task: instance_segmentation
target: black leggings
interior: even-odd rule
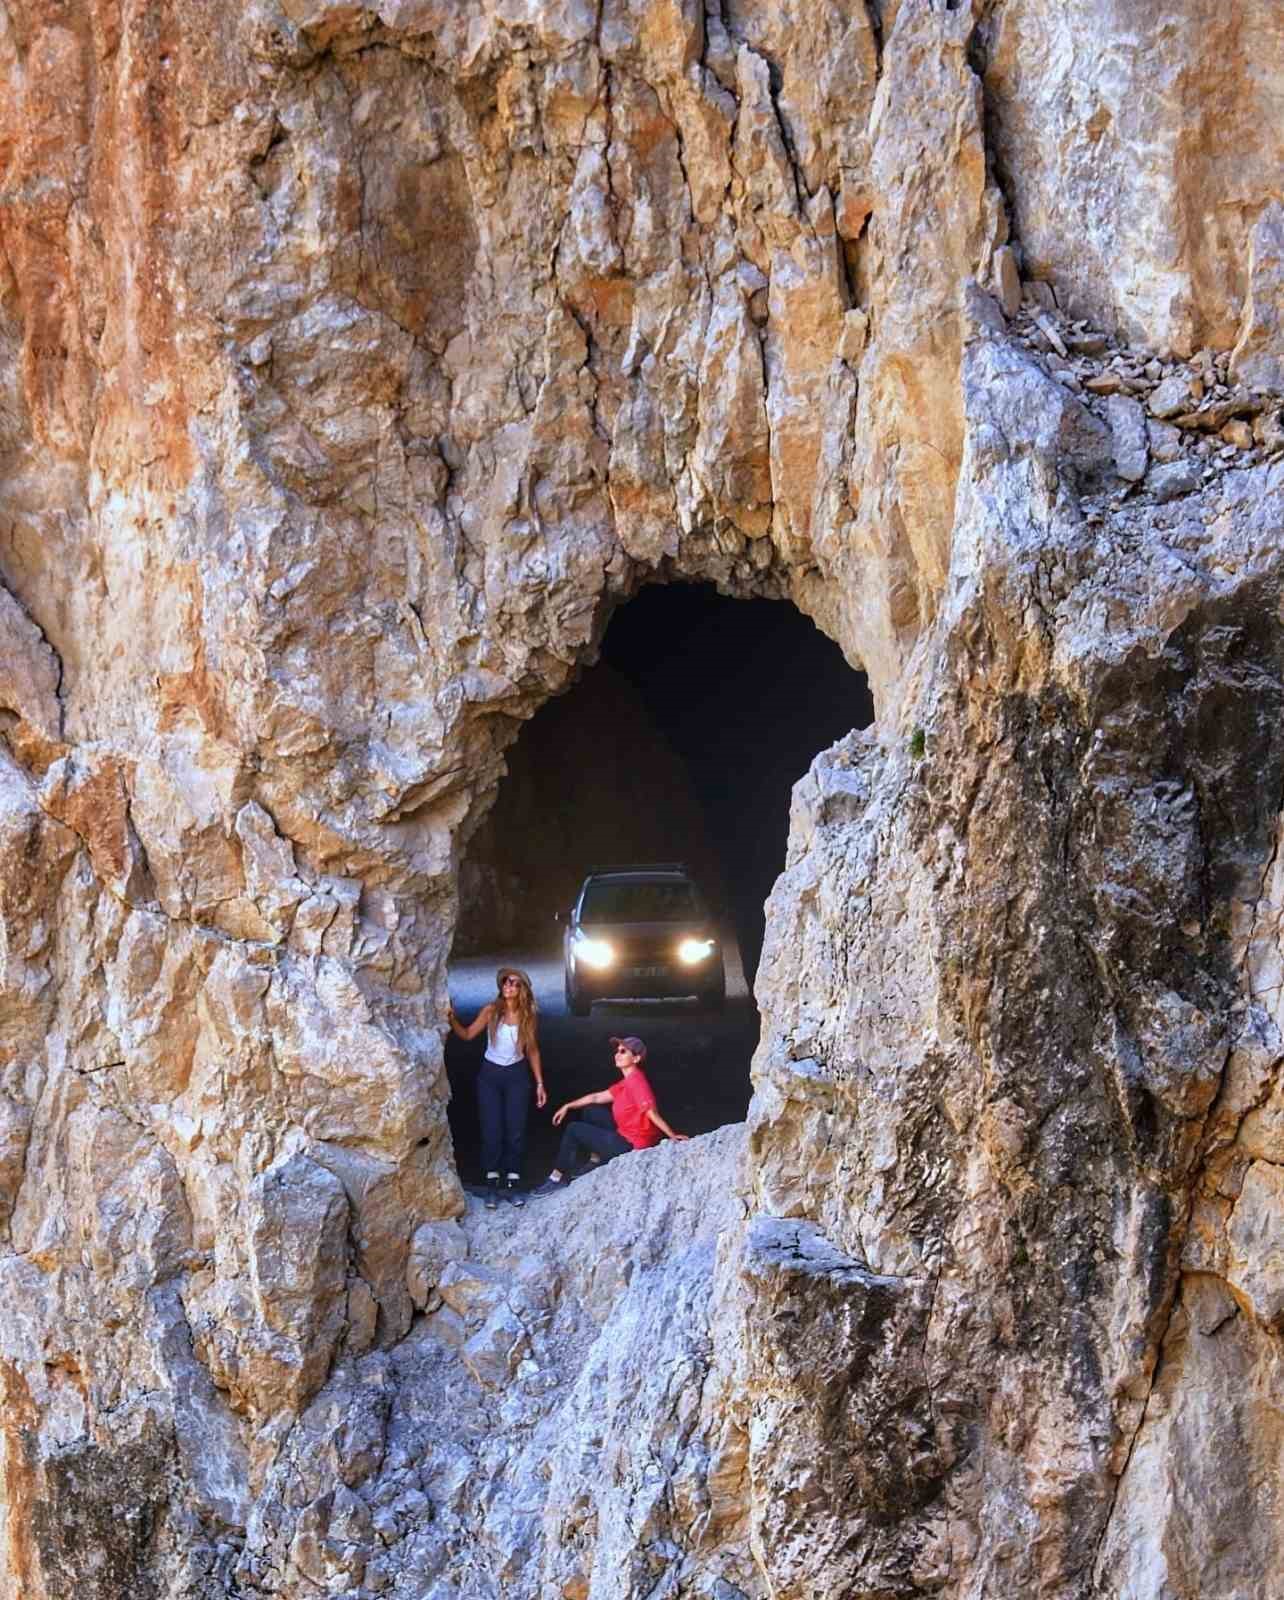
[[[633,1146],[617,1131],[611,1109],[603,1106],[590,1106],[578,1111],[564,1126],[556,1163],[556,1170],[565,1173],[574,1169],[585,1155],[592,1153],[607,1161],[615,1156],[632,1150]]]
[[[532,1076],[525,1058],[510,1065],[501,1065],[482,1059],[477,1080],[477,1098],[481,1137],[481,1165],[484,1173],[514,1173],[521,1175],[526,1143],[526,1131],[532,1088]]]

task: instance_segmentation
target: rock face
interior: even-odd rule
[[[410,1595],[430,1600],[953,1596],[1237,1600],[1284,1586],[1279,1518],[1284,920],[1284,425],[1279,115],[1284,46],[1277,7],[826,0],[260,0],[216,18],[191,5],[20,2],[0,24],[0,1277],[0,1572],[22,1600]],[[871,675],[879,726],[820,755],[799,787],[757,987],[764,1020],[749,1127],[624,1160],[506,1231],[466,1213],[446,1134],[441,1040],[461,863],[519,726],[591,661],[612,607],[663,578],[792,600]]]

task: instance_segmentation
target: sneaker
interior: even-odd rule
[[[497,1173],[487,1173],[485,1207],[492,1210],[497,1209],[498,1205],[499,1183],[499,1177]]]
[[[515,1174],[508,1174],[505,1189],[507,1199],[516,1208],[525,1207],[527,1195],[520,1187],[520,1178]]]
[[[567,1188],[567,1180],[557,1181],[546,1178],[541,1184],[529,1191],[531,1198],[543,1197],[562,1192]]]

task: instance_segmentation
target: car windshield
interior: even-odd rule
[[[608,881],[590,883],[584,893],[580,915],[583,922],[667,922],[690,921],[700,915],[701,907],[693,885],[683,881]]]

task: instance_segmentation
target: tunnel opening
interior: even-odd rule
[[[508,753],[508,776],[471,841],[460,872],[460,908],[450,972],[452,1005],[465,1022],[496,994],[495,971],[506,962],[530,971],[538,1000],[540,1045],[550,1105],[530,1115],[526,1177],[536,1182],[551,1165],[558,1137],[549,1120],[556,1106],[614,1080],[610,1035],[638,1035],[648,1044],[647,1070],[666,1119],[682,1132],[699,1133],[743,1117],[749,1099],[749,1065],[759,1032],[752,986],[763,943],[765,901],[785,861],[791,789],[818,752],[874,717],[866,675],[851,669],[838,647],[787,601],[730,599],[706,583],[646,587],[612,616],[595,665],[530,720]],[[695,999],[608,998],[580,1018],[568,1009],[565,982],[568,913],[587,874],[595,867],[681,862],[708,908],[726,967],[726,1009]],[[486,1042],[484,1034],[471,1042],[447,1041],[451,1128],[461,1175],[474,1180],[478,1172],[477,1069]]]

